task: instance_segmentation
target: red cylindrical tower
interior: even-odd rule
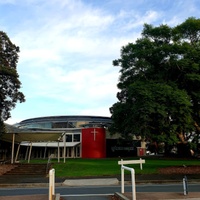
[[[83,128],[82,131],[82,158],[105,158],[106,156],[106,133],[105,128]]]

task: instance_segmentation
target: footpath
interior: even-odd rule
[[[39,177],[27,176],[19,176],[0,176],[0,188],[7,187],[13,187],[11,188],[20,187],[48,187],[49,183],[48,177],[44,177],[38,176]],[[101,177],[103,178],[95,177],[87,177],[87,179],[79,179],[55,178],[55,187],[64,186],[71,186],[102,185],[120,185],[120,174],[119,177]],[[137,200],[182,200],[182,199],[189,200],[200,200],[200,192],[191,192],[187,195],[183,195],[183,193],[149,193],[137,192],[136,194]],[[180,175],[136,175],[136,184],[149,184],[154,183],[158,184],[173,183],[180,183],[184,177]],[[27,200],[48,200],[48,194],[44,195],[35,195],[13,196],[0,196],[0,200],[22,200],[20,199]],[[123,194],[119,193],[115,193],[115,197],[112,197],[118,200],[128,200],[132,199],[132,193],[125,193]],[[200,183],[200,175],[188,175],[188,183]],[[125,179],[125,183],[126,185],[131,183],[130,176],[126,174]]]

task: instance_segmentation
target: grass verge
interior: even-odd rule
[[[72,178],[79,177],[85,177],[96,176],[98,177],[120,175],[121,171],[120,165],[118,165],[119,158],[94,159],[68,158],[64,164],[62,159],[59,164],[56,159],[51,160],[52,166],[55,170],[56,174],[56,177],[74,177]],[[174,159],[159,157],[161,158],[149,157],[145,157],[142,159],[145,159],[145,164],[143,164],[143,170],[140,170],[140,166],[139,164],[131,165],[125,165],[131,167],[135,168],[135,173],[138,174],[154,174],[158,173],[158,169],[161,168],[172,166],[180,166],[187,165],[185,166],[194,165],[199,165],[200,161],[196,159]],[[33,160],[30,162],[35,163],[47,163],[47,160]],[[139,159],[138,157],[136,158],[127,158],[123,160],[134,160]],[[129,174],[129,172],[125,170],[125,173]]]

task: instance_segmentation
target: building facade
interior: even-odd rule
[[[107,130],[110,124],[112,123],[111,118],[107,117],[93,116],[51,116],[49,117],[41,117],[24,120],[19,123],[15,125],[15,130],[11,130],[10,133],[15,132],[15,149],[20,149],[15,151],[16,157],[15,155],[15,160],[21,159],[40,158],[46,158],[53,155],[53,157],[70,158],[68,157],[77,158],[106,158],[106,134],[109,134]],[[9,134],[5,134],[3,140],[8,142],[12,138]],[[52,138],[47,139],[49,138],[45,135],[52,135],[52,134],[56,135]]]
[[[122,156],[132,156],[136,155],[137,147],[139,145],[138,140],[119,142],[119,135],[110,135],[108,128],[112,123],[111,117],[91,116],[70,115],[72,116],[54,116],[33,118],[24,120],[19,123],[14,125],[14,128],[8,126],[8,131],[2,138],[3,141],[12,143],[12,153],[15,161],[23,159],[27,160],[39,158],[38,159],[51,157],[58,158],[100,158]],[[2,148],[2,154],[0,151],[0,156],[6,158],[11,152],[11,147],[6,150]]]

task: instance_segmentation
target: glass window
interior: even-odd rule
[[[74,134],[74,142],[80,142],[80,134]]]
[[[44,122],[42,123],[33,123],[24,125],[23,128],[28,128],[26,129],[30,128],[34,128],[47,129],[51,128],[51,122]]]
[[[68,123],[66,122],[56,122],[52,123],[52,128],[68,128]]]
[[[66,135],[66,142],[72,142],[72,135]]]

